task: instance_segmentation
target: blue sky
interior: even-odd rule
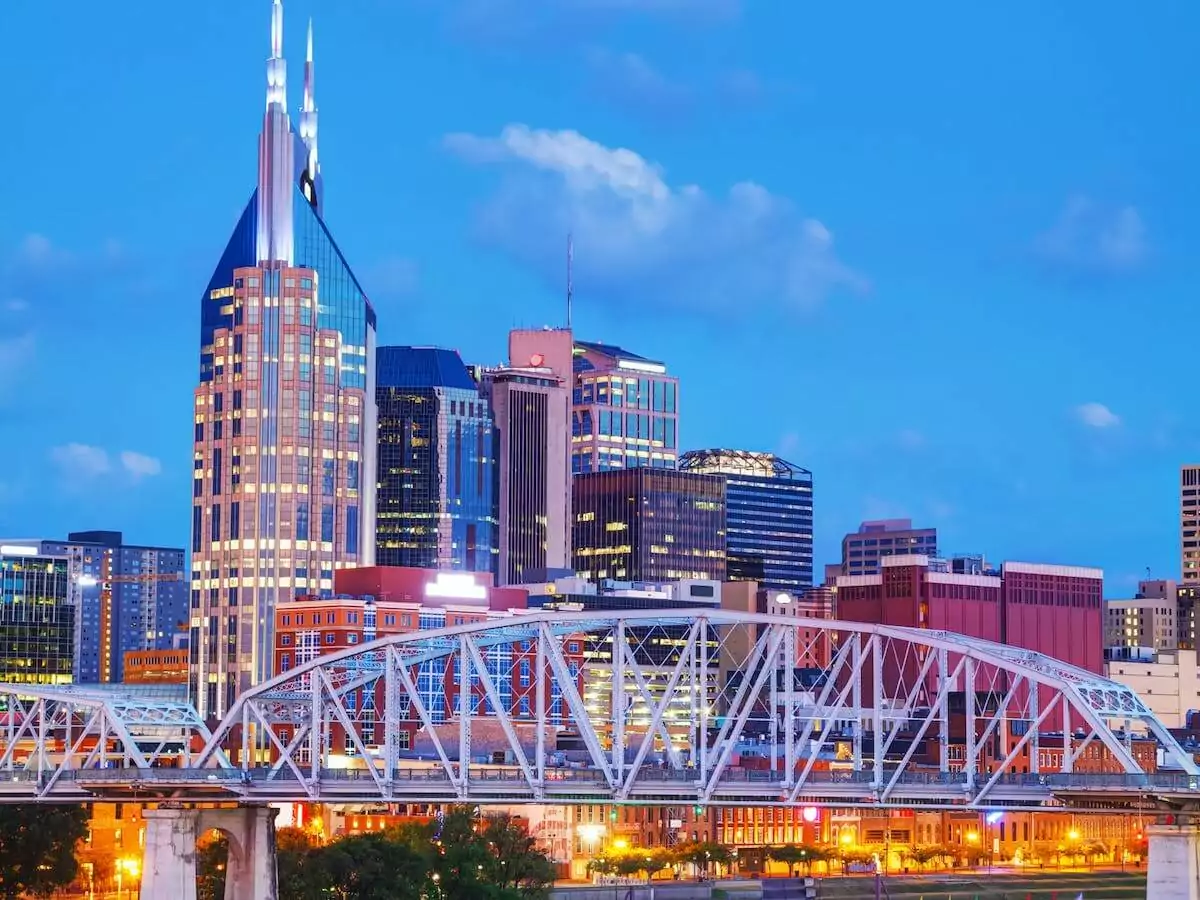
[[[1178,574],[1176,467],[1200,458],[1186,331],[1197,301],[1200,74],[1194,51],[1200,5],[1167,0],[1133,13],[1118,1],[1015,0],[1004,4],[805,3],[763,0],[286,0],[291,107],[298,108],[306,20],[314,16],[327,220],[378,307],[381,343],[445,344],[482,363],[502,359],[507,328],[562,321],[565,230],[575,230],[576,332],[662,358],[682,380],[682,444],[775,450],[815,472],[817,564],[835,559],[839,537],[865,517],[905,515],[940,528],[943,550],[1104,567],[1117,597],[1148,567],[1160,578]],[[228,0],[165,7],[67,2],[5,4],[0,16],[0,75],[6,91],[0,208],[0,534],[52,536],[77,528],[118,527],[137,541],[184,545],[188,526],[191,393],[197,372],[199,295],[253,184],[269,34],[269,3]]]

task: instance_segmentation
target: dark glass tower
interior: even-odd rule
[[[376,564],[381,565],[491,572],[496,554],[494,427],[488,405],[458,354],[453,350],[396,346],[377,349],[376,399],[379,413],[376,542]]]
[[[720,477],[661,469],[637,468],[577,474],[572,478],[573,542],[573,567],[580,577],[596,582],[608,579],[623,581],[664,582],[691,579],[726,580],[726,533],[725,484]]]
[[[195,397],[190,609],[190,680],[193,699],[201,715],[224,715],[240,692],[273,676],[274,607],[299,593],[331,595],[336,568],[370,565],[374,558],[375,386],[375,313],[325,222],[318,149],[311,30],[298,129],[289,117],[281,0],[273,1],[265,112],[258,145],[258,182],[201,299],[200,375]]]
[[[73,595],[71,562],[64,556],[44,554],[35,547],[0,547],[0,681],[11,683],[44,684],[66,684],[74,681],[74,660],[77,636],[75,599]]]
[[[682,455],[679,466],[681,471],[722,476],[726,484],[726,530],[728,579],[732,581],[757,581],[760,587],[770,590],[793,592],[811,587],[813,576],[813,485],[811,472],[769,453],[714,449],[690,451]]]

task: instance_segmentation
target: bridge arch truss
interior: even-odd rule
[[[535,612],[389,637],[322,656],[316,642],[288,650],[311,658],[239,697],[224,720],[209,731],[190,708],[139,708],[75,692],[0,685],[0,701],[25,711],[0,729],[0,771],[34,772],[18,780],[31,799],[67,799],[78,794],[251,801],[539,803],[912,805],[1001,808],[1040,805],[1081,784],[1143,794],[1162,782],[1159,763],[1171,768],[1174,787],[1195,792],[1200,770],[1135,692],[1120,684],[1032,652],[945,632],[705,609],[616,612]],[[104,735],[101,766],[77,733],[67,742],[67,723],[81,723],[79,709],[92,710],[88,728]],[[165,747],[173,754],[173,768],[163,769]]]

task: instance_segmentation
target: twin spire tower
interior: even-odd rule
[[[295,237],[293,229],[293,184],[298,182],[305,199],[321,214],[321,189],[318,156],[318,120],[315,102],[312,21],[309,22],[303,98],[298,133],[293,131],[287,107],[287,65],[284,57],[283,8],[282,0],[274,0],[272,8],[271,35],[271,55],[267,63],[266,109],[259,147],[257,256],[260,263],[278,262],[292,265],[295,257]]]
[[[275,648],[275,610],[299,597],[332,595],[336,570],[373,564],[374,552],[377,411],[375,393],[376,318],[371,304],[325,221],[318,154],[312,30],[308,33],[303,102],[296,122],[289,116],[282,0],[273,0],[265,109],[258,147],[257,182],[200,298],[199,376],[195,399],[191,550],[190,691],[203,715],[223,715],[243,691],[301,660],[305,648]]]

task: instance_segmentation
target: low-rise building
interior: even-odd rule
[[[1167,650],[1134,652],[1111,658],[1106,664],[1106,673],[1108,677],[1133,689],[1167,728],[1182,728],[1188,724],[1189,714],[1200,709],[1200,672],[1197,667],[1197,651],[1193,649],[1173,649]]]

